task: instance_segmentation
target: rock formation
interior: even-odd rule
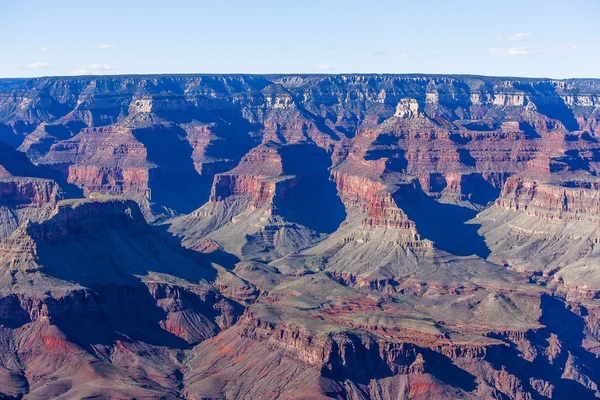
[[[494,399],[597,398],[600,394],[600,177],[600,81],[417,75],[169,75],[17,79],[0,85],[0,398],[209,398]]]

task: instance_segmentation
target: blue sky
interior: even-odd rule
[[[22,77],[56,75],[152,73],[434,73],[448,73],[565,78],[570,77],[600,77],[600,0],[522,0],[518,1],[468,0],[373,1],[355,0],[280,0],[162,1],[108,0],[96,1],[0,0],[0,77]]]

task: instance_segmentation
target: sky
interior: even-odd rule
[[[600,0],[414,0],[410,1],[320,0],[167,0],[100,0],[0,0],[0,78],[45,76],[166,73],[424,73],[565,78],[583,77],[600,78]]]

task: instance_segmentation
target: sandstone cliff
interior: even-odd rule
[[[0,397],[49,398],[119,397],[136,398],[351,398],[358,399],[489,398],[528,399],[598,397],[600,341],[600,265],[598,261],[600,194],[600,85],[599,81],[419,75],[349,75],[216,75],[84,77],[13,80],[0,87]]]

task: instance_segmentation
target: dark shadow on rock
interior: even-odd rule
[[[449,135],[449,139],[453,142],[462,145],[464,145],[472,141],[472,138],[467,136],[463,136],[459,134],[454,133]]]
[[[177,248],[181,247],[181,249],[189,258],[198,260],[202,265],[209,265],[213,263],[217,264],[229,270],[233,270],[237,263],[241,261],[238,257],[233,254],[227,252],[220,247],[215,250],[206,252],[201,252],[194,250],[183,248],[181,244],[181,238],[175,236],[170,232],[168,230],[170,225],[166,224],[161,225],[153,225],[149,227],[157,233],[157,234],[162,236],[162,240],[167,243],[172,247]],[[212,280],[217,276],[213,274],[207,276],[207,279]]]
[[[500,188],[496,187],[489,182],[479,173],[474,173],[461,176],[461,191],[471,203],[485,206],[499,197],[500,193]]]
[[[25,324],[31,322],[30,315],[23,307],[19,298],[14,294],[10,294],[0,299],[0,309],[5,310],[11,310],[0,315],[0,325],[13,329],[19,328]]]
[[[64,175],[59,171],[43,164],[38,166],[32,164],[25,154],[3,143],[0,143],[0,165],[6,169],[11,174],[17,177],[28,177],[54,180],[63,190],[66,198],[80,198],[84,197],[81,189],[74,185],[68,182]]]
[[[315,114],[311,112],[299,105],[301,113],[313,121],[319,130],[320,131],[326,134],[335,140],[340,140],[340,137],[327,125],[327,121],[325,118]],[[299,104],[301,103],[296,103]]]
[[[529,122],[520,122],[519,125],[519,129],[524,132],[526,140],[527,139],[537,139],[542,137]]]
[[[324,377],[341,381],[349,379],[357,383],[367,384],[372,379],[380,379],[392,376],[394,375],[394,369],[384,361],[380,352],[378,343],[370,343],[368,348],[363,341],[364,338],[358,335],[350,333],[347,340],[343,340],[339,342],[336,340],[331,340],[331,354],[328,363],[322,367],[321,373]],[[412,360],[401,360],[408,364]]]
[[[429,186],[428,191],[430,192],[437,193],[441,193],[447,186],[447,181],[444,175],[439,173],[431,173],[429,179]]]
[[[476,377],[455,365],[449,357],[434,351],[416,346],[407,342],[386,356],[385,352],[391,349],[381,349],[379,343],[375,342],[364,343],[365,337],[350,333],[342,341],[332,340],[332,349],[329,361],[322,367],[321,374],[326,378],[342,381],[349,379],[356,383],[367,384],[374,379],[381,379],[393,376],[399,373],[406,373],[410,365],[415,361],[417,354],[421,354],[425,362],[425,372],[433,375],[448,385],[455,387],[467,392],[471,392],[477,388]]]
[[[210,113],[206,112],[199,112],[194,116],[200,121],[212,124],[211,132],[217,136],[217,139],[211,141],[205,151],[207,156],[215,158],[229,160],[221,166],[216,166],[215,170],[209,172],[209,175],[227,171],[236,166],[244,155],[258,144],[256,139],[250,136],[250,132],[255,129],[262,129],[262,126],[254,126],[238,112],[230,111],[211,111]]]
[[[540,395],[531,385],[530,378],[545,380],[554,386],[554,391],[553,398],[562,399],[574,398],[581,399],[595,399],[594,391],[586,388],[576,381],[562,378],[562,373],[561,369],[542,361],[538,358],[532,362],[525,360],[517,349],[513,347],[497,347],[489,350],[486,359],[495,370],[504,370],[518,378],[523,388],[519,390],[531,394],[533,399],[546,399],[547,397]]]
[[[468,130],[473,131],[493,131],[495,128],[492,123],[488,122],[480,121],[472,121],[474,122],[470,122],[462,124],[463,127]],[[450,139],[453,140],[452,136],[459,136],[457,135],[450,135]],[[463,144],[465,143],[460,143]]]
[[[37,239],[37,254],[46,274],[60,280],[77,283],[85,287],[91,287],[116,282],[120,284],[135,284],[140,282],[139,276],[145,276],[150,272],[173,275],[191,282],[198,282],[202,280],[213,281],[216,276],[216,270],[203,262],[199,253],[182,247],[177,238],[157,228],[147,225],[135,202],[127,201],[127,209],[122,215],[110,221],[93,211],[81,210],[82,215],[73,214],[69,217],[74,220],[92,217],[92,222],[79,226],[75,222],[69,223],[67,235],[56,240]],[[97,215],[101,220],[93,220]],[[130,213],[132,218],[125,214]]]
[[[203,254],[204,255],[203,259],[207,262],[212,262],[217,264],[229,270],[233,270],[237,263],[241,261],[238,257],[221,249],[219,249],[209,253]]]
[[[203,255],[181,247],[176,238],[159,229],[146,225],[134,202],[130,202],[132,219],[122,218],[103,225],[101,221],[79,227],[68,226],[71,232],[63,238],[48,241],[43,239],[37,241],[39,263],[44,266],[44,273],[51,277],[83,286],[85,290],[75,290],[68,296],[49,300],[48,307],[51,315],[55,315],[53,321],[67,336],[68,340],[85,348],[93,354],[92,345],[110,345],[117,340],[128,341],[140,341],[153,345],[179,349],[191,348],[186,341],[164,329],[161,322],[166,320],[167,314],[163,308],[158,306],[160,299],[176,299],[184,310],[199,314],[206,322],[208,330],[218,333],[217,310],[211,306],[218,300],[216,292],[206,283],[191,291],[184,285],[151,282],[147,284],[140,279],[150,273],[168,274],[196,284],[204,280],[211,282],[216,278],[216,270],[203,260]],[[148,285],[153,286],[152,292]]]
[[[585,331],[586,327],[583,318],[570,310],[565,302],[549,295],[542,296],[542,315],[540,322],[546,326],[547,330],[557,335],[564,347],[580,360],[585,367],[584,373],[595,382],[600,382],[600,359],[593,354],[585,350],[582,344],[585,337]],[[587,313],[586,307],[580,306],[580,313],[584,315]]]
[[[558,120],[564,125],[567,130],[571,132],[579,130],[579,125],[574,115],[573,111],[566,105],[562,99],[558,98],[556,102],[550,103],[536,103],[539,112],[552,119]]]
[[[338,125],[334,127],[336,128],[335,129],[340,132],[345,136],[348,138],[354,138],[356,135],[356,130],[347,128],[339,125]]]
[[[564,302],[548,294],[544,294],[541,299],[542,316],[539,322],[545,325],[545,329],[530,334],[528,338],[532,345],[542,350],[541,354],[532,361],[524,359],[514,344],[510,346],[492,348],[486,356],[486,360],[497,370],[504,370],[518,378],[521,382],[523,391],[530,393],[533,399],[543,399],[548,398],[538,394],[529,382],[531,378],[544,380],[554,386],[553,398],[564,399],[570,398],[585,399],[595,399],[595,393],[575,380],[563,378],[564,367],[570,353],[579,360],[579,371],[585,374],[594,382],[598,382],[600,378],[600,361],[592,354],[586,351],[581,345],[584,338],[585,324],[582,318],[569,310]],[[560,354],[556,355],[551,364],[543,353],[543,349],[550,345],[548,340],[551,334],[557,335],[561,343]]]
[[[586,131],[581,134],[581,140],[588,141],[586,142],[598,143],[598,139],[590,134],[590,132]]]
[[[383,158],[387,158],[386,167],[386,171],[402,172],[406,171],[408,165],[408,161],[405,157],[405,150],[398,148],[376,148],[372,149],[369,149],[365,155],[364,159],[368,161],[373,160],[379,160]]]
[[[386,172],[405,172],[408,165],[408,162],[405,156],[405,150],[397,146],[398,138],[392,135],[382,134],[373,142],[363,158],[368,161],[386,158]]]
[[[396,136],[392,134],[379,134],[376,139],[376,140],[372,142],[371,146],[374,148],[377,146],[397,145],[399,140],[398,136]]]
[[[192,160],[192,149],[188,142],[195,139],[188,137],[186,143],[177,143],[174,139],[171,143],[176,149],[173,161],[180,156],[178,172],[172,169],[156,173],[156,183],[160,186],[173,187],[176,181],[182,182],[181,187],[176,187],[172,190],[170,195],[164,191],[158,194],[158,200],[153,196],[153,200],[159,203],[167,198],[167,204],[180,204],[178,212],[188,213],[206,203],[209,198],[214,176],[219,173],[225,172],[236,166],[244,155],[252,148],[256,146],[256,141],[250,134],[253,128],[249,121],[244,118],[239,111],[231,110],[212,110],[192,109],[191,118],[202,123],[211,125],[211,134],[217,137],[211,139],[204,151],[205,157],[214,161],[204,164],[200,172],[195,171]],[[185,132],[174,126],[178,139],[187,136]],[[173,193],[179,200],[168,199]],[[163,160],[164,165],[169,165],[169,160]]]
[[[594,137],[591,136],[589,132],[586,131],[581,133],[576,133],[566,134],[565,137],[565,141],[570,142],[576,142],[582,140],[586,142],[597,143],[598,143],[598,139]]]
[[[584,333],[585,323],[581,317],[568,310],[566,304],[561,300],[549,295],[543,295],[541,300],[542,316],[539,321],[546,326],[549,331],[557,334],[563,343],[567,344],[568,347],[580,348],[582,342],[585,337]]]
[[[192,158],[192,147],[185,139],[186,134],[182,129],[174,125],[166,126],[155,126],[148,128],[134,129],[133,133],[138,140],[143,143],[146,148],[149,161],[157,165],[149,170],[149,182],[151,201],[181,213],[188,213],[198,208],[208,200],[212,180],[203,179],[196,170]]]
[[[572,132],[580,129],[573,112],[555,90],[557,89],[549,82],[541,82],[534,84],[522,84],[516,83],[514,87],[529,94],[539,113],[544,115],[549,118],[560,121],[568,131]]]
[[[595,162],[600,161],[600,154],[595,148],[592,152],[592,157],[583,157],[579,150],[569,150],[564,153],[564,156],[554,159],[559,162],[556,164],[551,164],[550,167],[551,172],[559,172],[563,170],[566,165],[567,170],[574,171],[590,171],[590,162]]]
[[[437,248],[459,256],[476,255],[486,259],[490,253],[483,237],[478,234],[479,224],[467,224],[466,222],[474,218],[478,214],[475,210],[453,204],[441,203],[426,195],[418,184],[412,193],[406,192],[410,189],[405,188],[395,193],[393,197],[397,204],[407,215],[409,219],[415,222],[417,230],[422,238],[431,240],[435,243]]]
[[[575,171],[579,170],[590,171],[590,161],[597,161],[593,159],[589,160],[581,156],[580,152],[577,150],[569,150],[565,152],[565,153],[570,169]]]
[[[82,121],[75,120],[60,124],[48,124],[45,129],[48,134],[53,136],[58,140],[65,140],[70,138],[78,134],[81,130],[88,126]]]
[[[4,124],[0,123],[0,142],[4,142],[13,148],[17,148],[24,140],[24,136],[18,134],[13,130],[11,126]]]
[[[163,118],[181,123],[209,124],[212,137],[204,152],[205,158],[214,162],[206,163],[197,172],[192,156],[194,151],[189,141],[197,139],[187,135],[193,135],[193,127],[187,132],[176,124],[158,125],[134,129],[133,134],[147,148],[148,160],[158,166],[149,171],[149,184],[152,202],[184,214],[197,209],[208,201],[213,181],[214,175],[232,169],[248,151],[256,145],[256,140],[250,136],[252,126],[241,114],[240,110],[217,109],[203,109],[188,104],[188,109],[158,112]]]
[[[443,354],[427,349],[423,349],[422,353],[425,361],[425,372],[429,373],[449,385],[460,389],[466,392],[470,392],[476,389],[477,387],[476,377],[470,373],[456,366],[451,359]]]
[[[91,298],[86,299],[88,303],[96,302],[95,314],[68,314],[56,319],[53,323],[64,333],[69,341],[82,347],[92,354],[96,354],[92,345],[112,345],[118,340],[127,342],[132,341],[137,341],[156,346],[163,346],[175,349],[188,349],[192,346],[181,338],[161,328],[160,322],[166,320],[167,314],[163,309],[157,306],[157,299],[153,298],[147,287],[141,283],[136,285],[124,286],[105,286],[91,288]],[[58,302],[57,307],[62,306]]]
[[[59,141],[66,140],[78,134],[81,130],[88,126],[83,122],[78,120],[74,120],[63,124],[47,124],[44,129],[47,135],[29,146],[27,153],[30,157],[35,153],[35,158],[39,159],[44,156],[49,152],[52,145]]]
[[[276,208],[288,221],[295,222],[320,233],[332,233],[337,229],[346,217],[345,208],[338,195],[335,184],[329,177],[329,168],[331,164],[331,160],[327,153],[316,145],[309,144],[285,145],[278,150],[282,158],[283,170],[284,175],[293,175],[290,185],[282,185],[282,190],[276,197]]]
[[[463,164],[467,166],[474,167],[476,166],[476,159],[472,157],[468,149],[464,148],[459,148],[458,147],[457,152],[459,156],[459,161]]]

